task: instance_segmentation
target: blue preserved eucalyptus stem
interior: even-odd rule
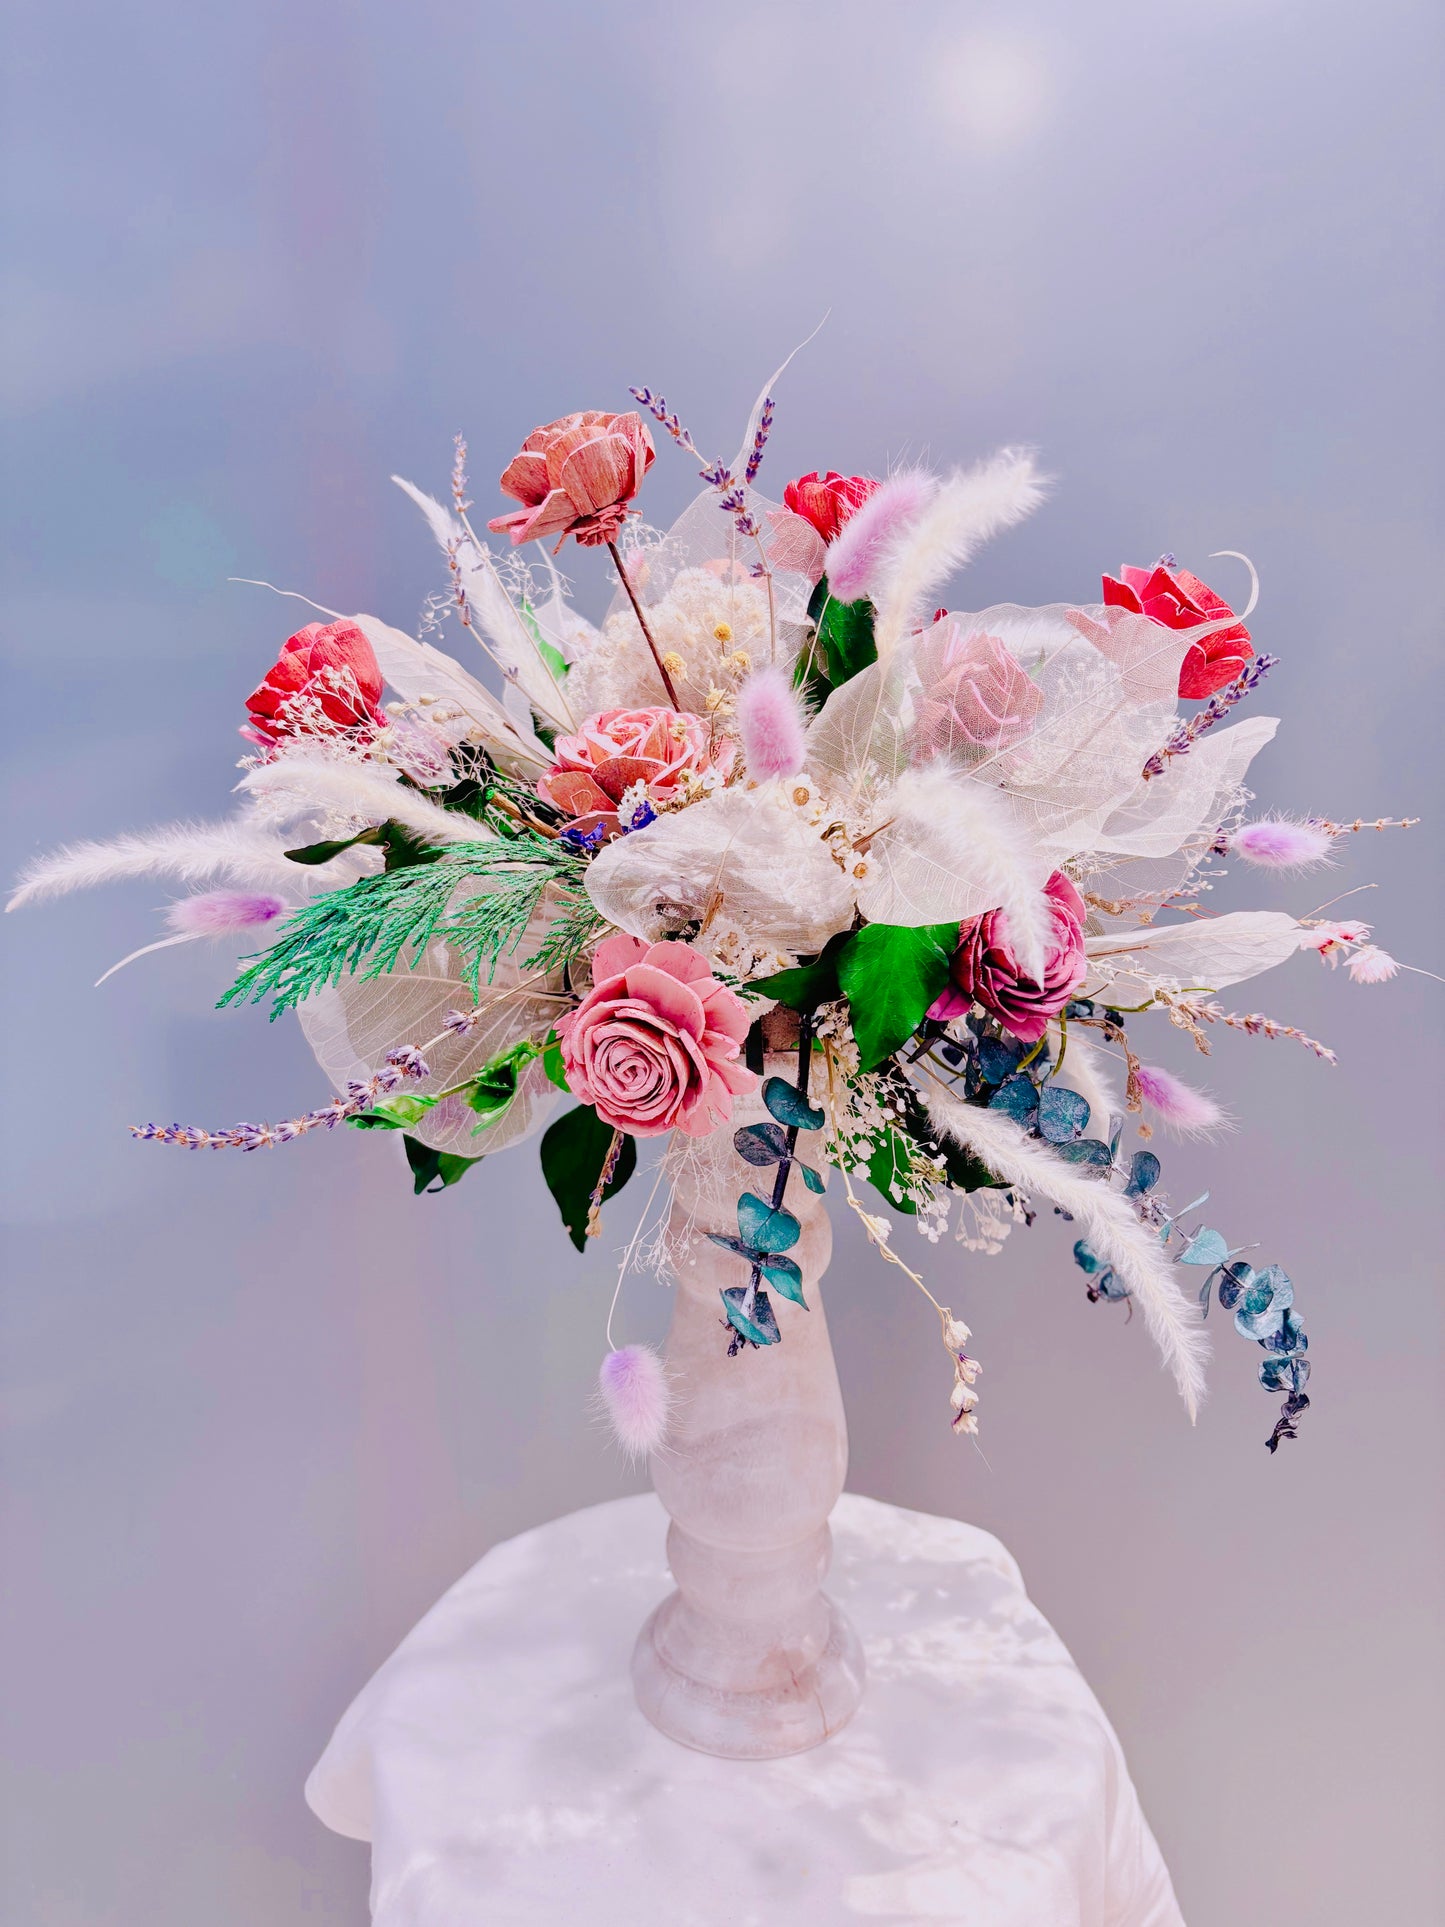
[[[800,1020],[798,1048],[799,1066],[795,1088],[802,1103],[807,1104],[810,1078],[813,1021],[811,1013],[804,1013]],[[795,1123],[786,1129],[786,1155],[778,1164],[770,1204],[771,1211],[777,1212],[782,1206],[789,1176],[792,1170],[799,1128]],[[762,1279],[762,1267],[760,1260],[753,1262],[746,1303],[750,1313]]]

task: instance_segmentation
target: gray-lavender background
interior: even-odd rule
[[[785,379],[766,478],[1036,442],[1059,481],[1051,506],[983,558],[955,606],[1087,596],[1118,561],[1246,549],[1264,581],[1255,635],[1284,658],[1261,705],[1287,720],[1257,772],[1262,804],[1439,817],[1437,623],[1439,33],[1425,0],[806,5],[254,3],[242,8],[18,2],[7,33],[8,866],[62,839],[226,808],[239,710],[295,609],[223,578],[253,574],[409,625],[438,562],[390,470],[441,486],[455,428],[471,437],[478,499],[533,423],[652,383],[681,408],[704,447],[730,448],[759,380],[828,308],[832,319]],[[586,1413],[611,1268],[565,1244],[530,1151],[486,1164],[457,1191],[415,1202],[386,1145],[352,1135],[256,1157],[191,1158],[130,1143],[126,1120],[277,1115],[314,1101],[318,1079],[295,1025],[212,1011],[227,957],[167,952],[92,992],[99,969],[155,933],[161,885],[74,899],[6,922],[4,1412],[5,1919],[19,1927],[276,1927],[364,1918],[365,1855],[308,1815],[300,1782],[350,1696],[439,1592],[499,1537],[634,1486]],[[1439,1668],[1438,986],[1417,975],[1366,990],[1303,959],[1238,996],[1341,1047],[1336,1071],[1293,1044],[1223,1036],[1206,1067],[1167,1032],[1156,1054],[1209,1076],[1242,1121],[1229,1143],[1168,1154],[1169,1185],[1291,1270],[1316,1351],[1315,1410],[1274,1461],[1256,1351],[1220,1328],[1210,1406],[1191,1432],[1137,1322],[1085,1300],[1062,1227],[1043,1221],[994,1261],[928,1253],[985,1357],[982,1453],[952,1440],[931,1317],[841,1223],[830,1300],[860,1491],[973,1520],[1002,1534],[1117,1725],[1193,1927],[1437,1919]],[[1334,873],[1287,890],[1298,910],[1372,878],[1362,910],[1401,957],[1438,965],[1433,829],[1358,839]],[[664,447],[646,501],[663,521],[688,497],[689,466]],[[666,1294],[649,1282],[628,1293],[627,1330],[660,1332]],[[601,571],[579,555],[572,568],[595,612]]]

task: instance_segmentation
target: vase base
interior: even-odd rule
[[[783,1654],[773,1655],[772,1680],[736,1690],[699,1681],[678,1667],[665,1653],[667,1625],[681,1598],[674,1592],[652,1613],[639,1634],[632,1660],[633,1690],[642,1713],[665,1735],[692,1749],[717,1757],[745,1760],[772,1759],[806,1751],[822,1743],[849,1722],[861,1700],[866,1679],[862,1647],[850,1622],[830,1600],[824,1600],[830,1620],[827,1641],[817,1657],[795,1669]]]

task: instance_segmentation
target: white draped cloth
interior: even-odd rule
[[[639,1625],[671,1585],[664,1558],[665,1515],[651,1494],[584,1509],[493,1548],[419,1623],[351,1705],[306,1786],[308,1802],[328,1827],[372,1844],[372,1912],[377,1927],[654,1927],[839,1927],[861,1921],[980,1927],[1183,1927],[1168,1875],[1141,1810],[1116,1737],[1060,1639],[1026,1596],[1014,1559],[994,1537],[970,1526],[845,1494],[834,1512],[835,1559],[828,1588],[855,1623],[867,1655],[868,1691],[851,1725],[811,1752],[768,1763],[726,1762],[688,1751],[652,1729],[633,1705],[628,1660]]]

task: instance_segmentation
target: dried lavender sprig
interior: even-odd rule
[[[1162,774],[1169,760],[1188,753],[1196,739],[1224,718],[1232,707],[1253,691],[1280,659],[1265,651],[1254,657],[1238,677],[1211,697],[1205,708],[1175,728],[1163,749],[1151,756],[1144,766],[1142,774],[1146,780]]]
[[[466,497],[467,479],[466,469],[467,457],[467,445],[463,436],[459,433],[453,437],[455,453],[451,477],[451,486],[453,501],[458,513],[463,515],[472,505],[471,499]]]
[[[720,493],[720,507],[733,518],[739,534],[754,539],[760,534],[759,526],[747,511],[745,494],[730,469],[720,461],[709,461],[697,447],[690,434],[681,424],[675,412],[669,411],[664,398],[645,387],[630,387],[629,392],[664,428],[674,441],[701,462],[700,478]],[[762,455],[762,448],[768,438],[761,420],[758,433],[755,438],[745,478],[750,482]],[[771,425],[771,401],[764,409],[767,426]]]
[[[330,1129],[370,1108],[379,1098],[395,1090],[407,1077],[421,1079],[429,1075],[429,1067],[420,1052],[412,1046],[399,1046],[388,1053],[382,1068],[366,1080],[350,1080],[345,1094],[294,1118],[275,1124],[240,1123],[219,1132],[196,1126],[146,1124],[129,1126],[130,1133],[139,1140],[169,1143],[192,1149],[236,1148],[247,1152],[290,1141],[316,1128]]]
[[[749,486],[753,483],[760,467],[773,422],[775,405],[772,396],[765,396],[751,450],[746,464],[744,479]]]

